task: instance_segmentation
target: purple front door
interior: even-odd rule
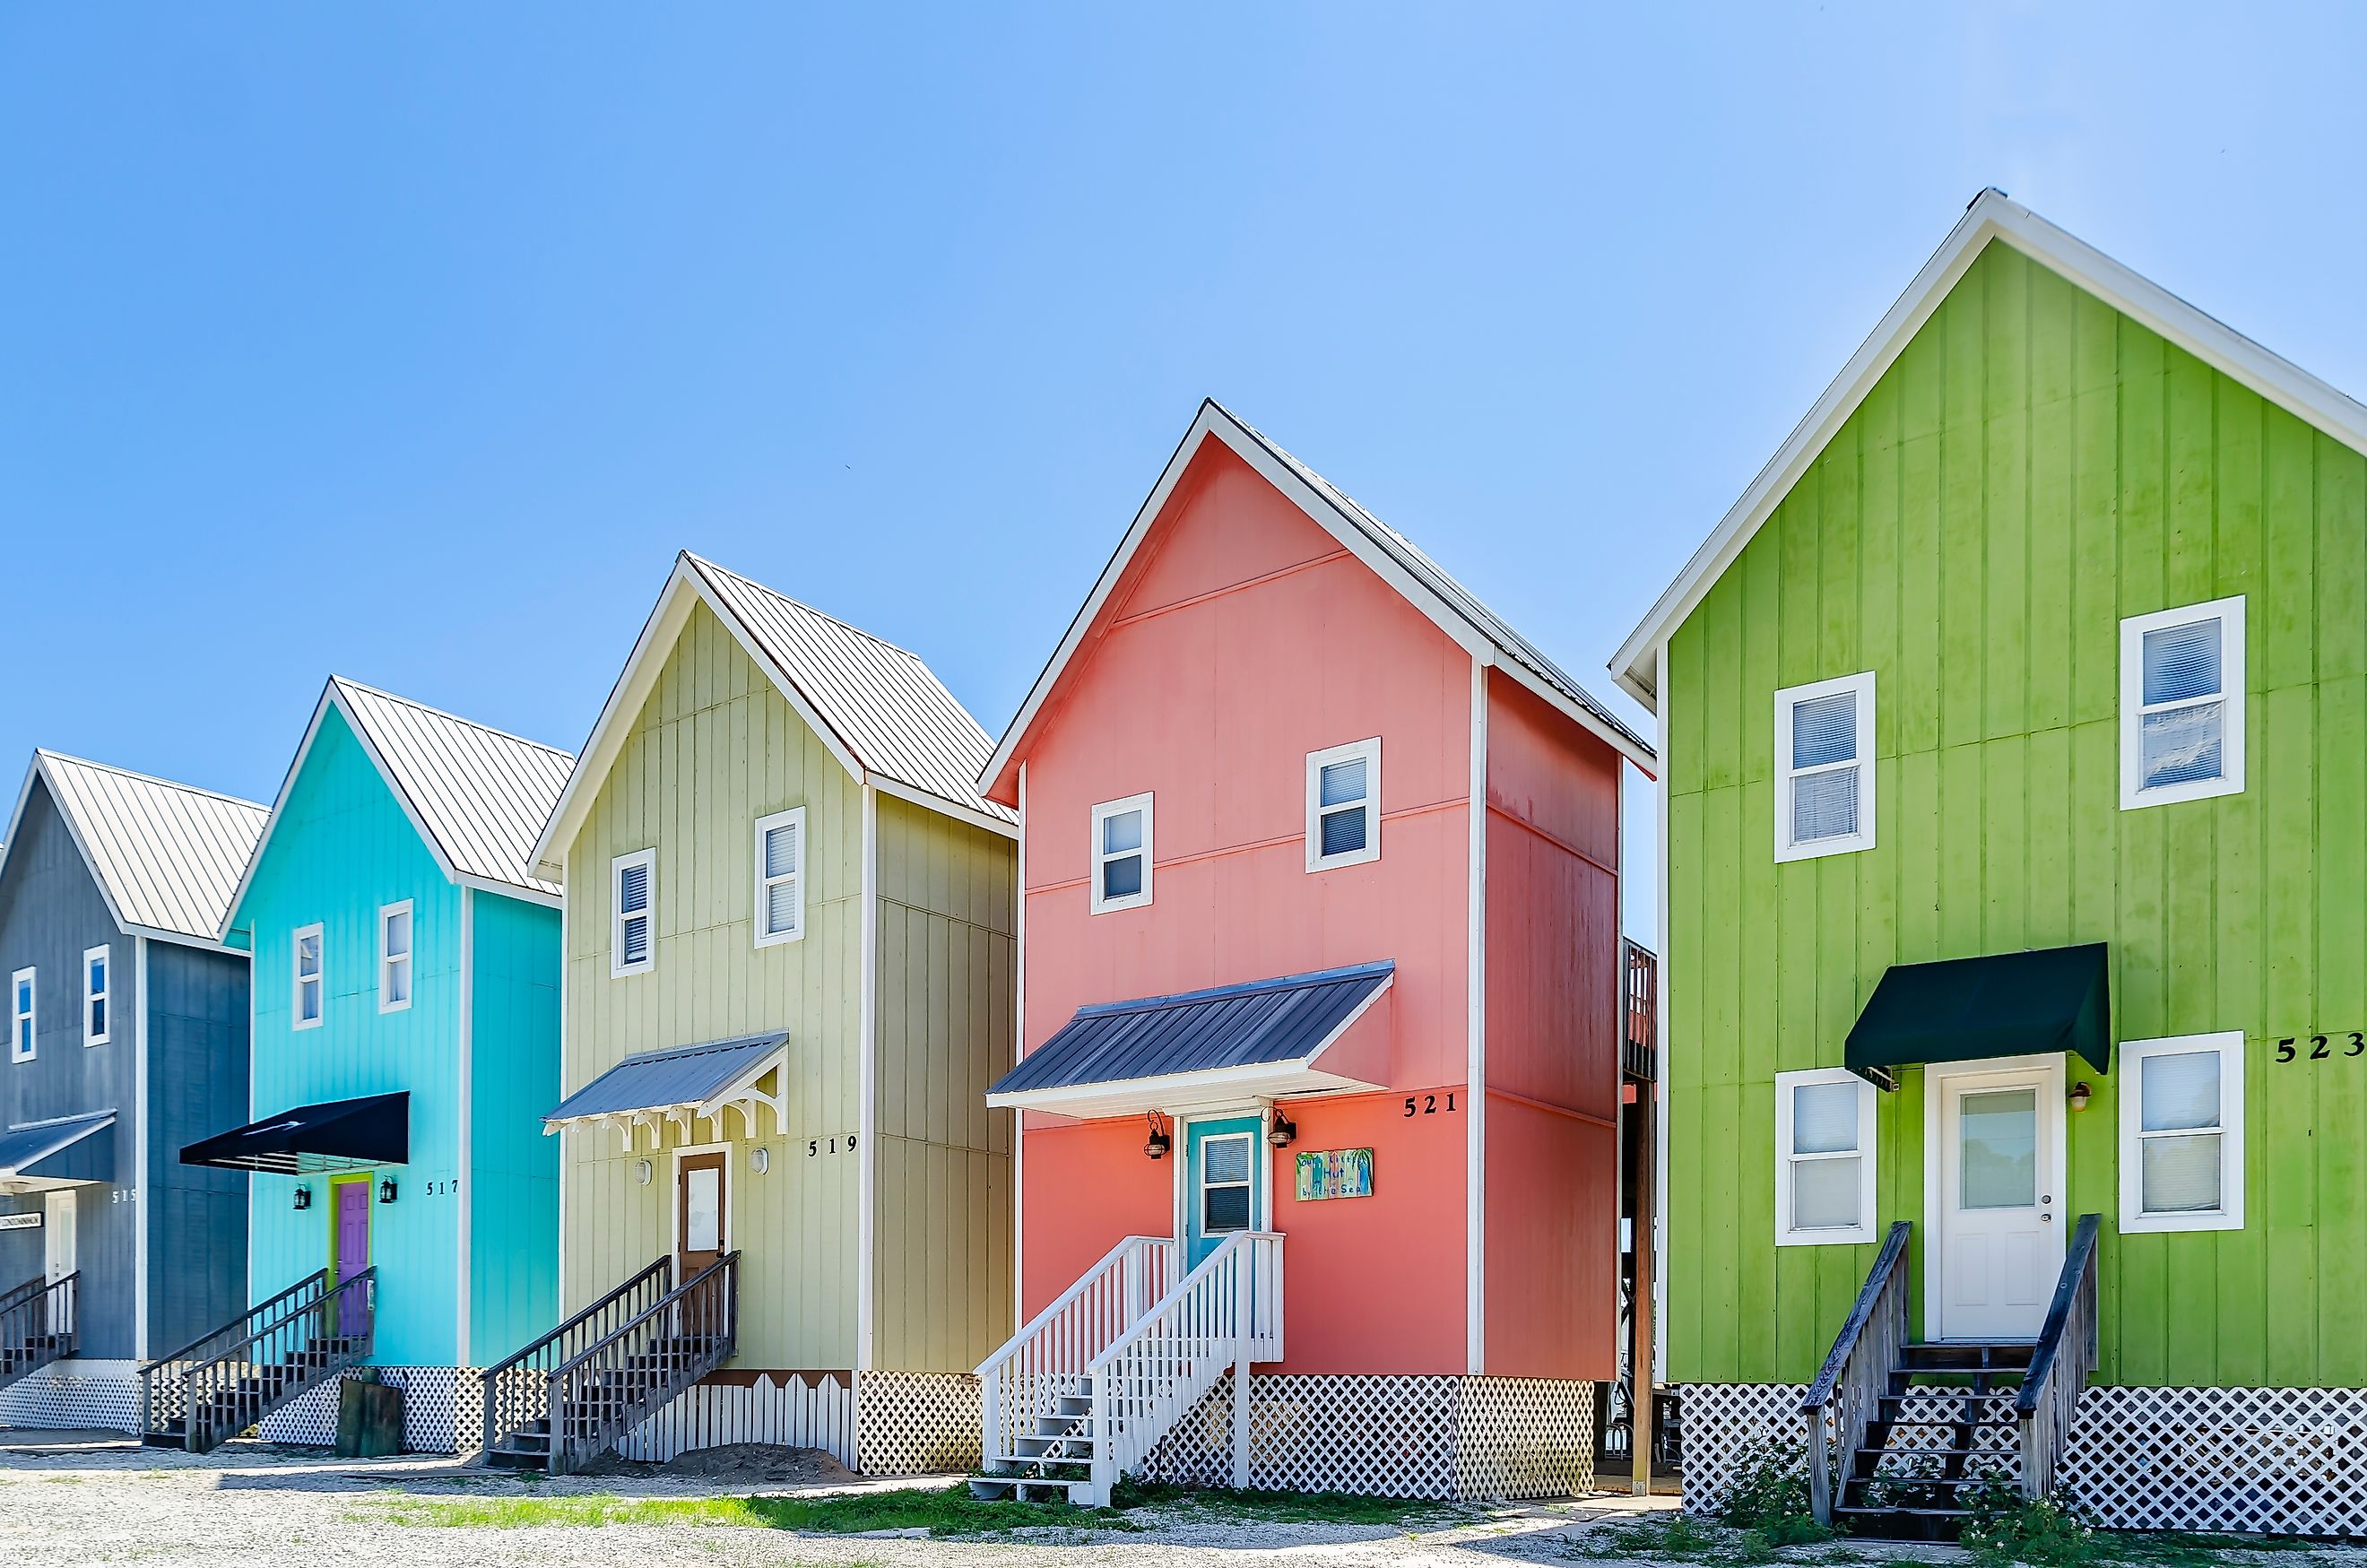
[[[341,1283],[360,1274],[369,1267],[369,1229],[372,1186],[368,1179],[339,1183],[335,1189],[334,1282]],[[363,1290],[357,1289],[341,1298],[338,1332],[348,1337],[362,1333],[366,1323],[367,1304]]]

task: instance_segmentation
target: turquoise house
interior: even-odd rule
[[[188,1146],[182,1159],[251,1170],[249,1300],[259,1306],[322,1274],[329,1289],[372,1269],[367,1343],[355,1356],[405,1388],[407,1446],[450,1452],[475,1442],[475,1370],[500,1359],[549,1326],[558,1308],[559,1150],[540,1117],[560,1097],[560,889],[529,874],[532,847],[572,768],[570,755],[334,677],[317,705],[230,915],[223,940],[254,954],[251,1122]],[[261,1414],[262,1435],[281,1441],[327,1441],[334,1417],[334,1376]],[[360,1325],[359,1287],[331,1320]]]

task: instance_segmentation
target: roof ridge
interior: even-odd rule
[[[926,660],[912,650],[808,603],[688,549],[684,549],[681,555],[702,569],[720,573],[837,626],[853,634],[911,660],[934,676]]]
[[[511,732],[351,678],[333,673],[329,678],[331,683],[393,702],[439,718],[559,756],[572,763],[575,755],[561,748]]]
[[[88,768],[165,788],[220,801],[268,814],[270,807],[263,803],[128,768],[38,746],[34,750],[37,759],[68,763]]]

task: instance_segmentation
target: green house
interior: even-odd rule
[[[1965,1488],[1988,1474],[2071,1492],[2106,1523],[2352,1534],[2367,1529],[2367,1491],[2350,1457],[2367,1422],[2367,409],[1993,191],[1984,194],[1617,655],[1614,672],[1664,726],[1665,1381],[1679,1390],[1689,1492],[1712,1504],[1755,1440],[1805,1443],[1822,1503],[1869,1529],[1948,1533]]]

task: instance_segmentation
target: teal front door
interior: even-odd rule
[[[1255,1229],[1265,1206],[1265,1161],[1260,1157],[1263,1118],[1251,1116],[1190,1122],[1187,1126],[1185,1156],[1184,1233],[1187,1269],[1203,1261],[1230,1233]]]

